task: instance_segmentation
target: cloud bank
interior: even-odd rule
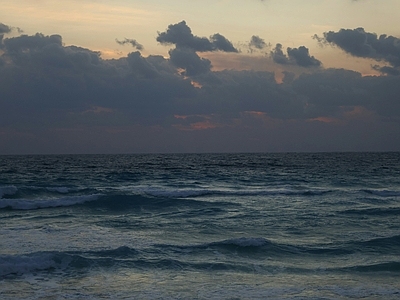
[[[76,46],[65,46],[60,35],[23,35],[1,39],[0,64],[0,153],[67,153],[152,152],[315,151],[400,150],[400,76],[365,76],[355,71],[340,69],[324,69],[321,62],[310,54],[307,47],[288,48],[285,53],[281,44],[277,44],[265,60],[284,69],[282,82],[277,81],[275,72],[227,69],[214,72],[211,61],[200,56],[206,52],[215,52],[219,55],[235,54],[239,60],[243,57],[228,39],[218,33],[207,38],[195,36],[185,21],[168,26],[166,31],[158,33],[157,41],[170,48],[169,57],[152,55],[145,57],[137,50],[120,59],[103,59],[99,52]],[[360,29],[324,33],[325,42],[339,47],[351,55],[385,61],[393,69],[398,68],[397,37],[371,35]],[[253,36],[249,45],[257,49],[264,49],[269,45],[258,36]],[[284,67],[297,66],[305,71],[299,77]],[[119,43],[141,48],[135,40],[125,39]],[[10,29],[1,23],[0,31],[6,35]],[[354,35],[360,39],[347,38]]]

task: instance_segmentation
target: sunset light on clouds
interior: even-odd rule
[[[0,15],[0,154],[55,153],[213,152],[316,151],[400,151],[400,28],[398,24],[399,0],[357,0],[303,1],[283,0],[158,1],[126,0],[110,1],[2,0]]]

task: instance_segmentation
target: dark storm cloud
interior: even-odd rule
[[[134,75],[138,77],[143,78],[153,79],[160,76],[160,75],[156,68],[143,57],[141,55],[139,51],[135,52],[129,53],[126,59]]]
[[[4,34],[10,33],[13,29],[13,28],[2,23],[0,23],[0,50],[2,47],[2,41],[4,37]],[[18,32],[20,32],[22,31],[18,28],[17,27]],[[1,60],[0,63],[1,65]]]
[[[2,23],[0,23],[0,34],[8,33],[11,32],[11,27],[8,26]]]
[[[274,62],[278,63],[279,64],[287,64],[289,63],[289,59],[288,58],[284,53],[282,49],[282,44],[278,43],[275,47],[271,52],[270,54]]]
[[[4,37],[4,35],[9,33],[13,30],[15,29],[20,33],[23,31],[19,29],[21,28],[14,28],[6,25],[2,23],[0,23],[0,49],[2,49],[3,45],[2,46],[2,41]],[[0,59],[0,63],[1,65],[1,61]]]
[[[216,113],[231,118],[245,111],[251,111],[264,112],[271,117],[284,119],[297,118],[304,118],[303,111],[304,104],[301,98],[294,94],[290,88],[277,84],[274,77],[274,73],[270,72],[224,70],[220,72],[207,73],[217,78],[217,80],[209,81],[203,87],[200,91],[197,108],[197,110],[202,109],[201,113]]]
[[[216,51],[218,50],[228,52],[238,52],[238,50],[233,47],[232,43],[223,36],[217,33],[213,35],[210,39],[203,37],[198,37],[193,35],[190,28],[184,20],[179,23],[169,25],[167,30],[164,32],[158,33],[157,41],[163,44],[174,44],[178,48],[188,48],[200,52]]]
[[[64,47],[62,43],[62,37],[59,35],[46,36],[39,33],[33,36],[23,35],[19,37],[4,39],[4,57],[11,62],[10,67],[20,66],[26,69],[38,69],[35,71],[47,71],[48,67],[56,73],[61,70],[76,70],[81,69],[95,71],[100,68],[100,53],[79,47],[73,46]],[[74,75],[69,79],[75,80]],[[56,77],[60,74],[55,74]]]
[[[196,76],[210,71],[211,67],[211,63],[208,59],[200,58],[196,52],[209,52],[213,51],[234,52],[238,52],[238,50],[233,46],[231,42],[219,33],[214,34],[209,38],[194,36],[190,28],[185,21],[178,23],[169,25],[166,31],[158,34],[157,41],[165,45],[173,45],[177,46],[169,51],[170,60],[173,65],[184,70],[183,74],[187,76]]]
[[[301,46],[297,48],[287,48],[287,55],[285,55],[282,49],[284,47],[278,43],[275,48],[271,51],[270,55],[274,62],[281,64],[290,64],[308,68],[309,67],[317,67],[321,66],[321,62],[314,57],[315,56],[310,56],[309,51],[305,46]]]
[[[11,110],[21,107],[35,111],[45,113],[45,108],[56,110],[59,114],[66,108],[70,113],[88,110],[92,107],[103,107],[127,116],[118,120],[130,123],[137,119],[142,122],[155,123],[162,116],[166,117],[175,113],[184,114],[204,114],[237,115],[243,111],[260,111],[272,117],[286,119],[293,118],[304,119],[322,116],[332,117],[338,115],[345,106],[364,106],[385,116],[392,116],[400,113],[398,97],[400,93],[400,82],[393,80],[363,77],[357,72],[341,70],[322,70],[295,78],[294,74],[286,71],[283,81],[284,85],[277,84],[273,73],[265,72],[227,70],[219,72],[211,72],[211,61],[201,57],[192,49],[183,47],[171,49],[169,60],[159,56],[144,57],[138,52],[133,52],[124,58],[108,60],[102,59],[98,52],[74,46],[64,46],[59,35],[47,36],[37,34],[32,36],[25,35],[4,40],[5,49],[2,58],[6,58],[0,67],[0,97],[2,106]],[[281,56],[283,63],[307,66],[317,65],[309,56],[307,49],[301,47],[287,50],[290,55],[284,55],[279,45],[274,49],[275,61]],[[202,88],[195,88],[186,76],[195,79]],[[11,117],[2,110],[3,122]],[[381,99],[380,95],[385,95],[385,100]]]
[[[3,41],[5,50],[9,55],[18,57],[19,56],[28,56],[33,54],[36,52],[40,52],[47,46],[52,45],[62,47],[62,39],[60,35],[43,36],[40,32],[32,36],[26,35],[22,35],[18,37],[6,39]]]
[[[28,49],[38,49],[43,47],[49,44],[53,44],[62,45],[62,37],[59,35],[54,35],[46,36],[40,33],[36,33],[36,34],[31,36],[27,35],[22,35],[18,37],[6,39],[4,42],[8,51],[12,52],[13,51]]]
[[[134,48],[138,50],[142,50],[144,49],[143,45],[142,45],[139,43],[134,39],[129,39],[125,38],[125,39],[121,41],[117,39],[116,40],[117,43],[121,45],[124,45],[129,44]]]
[[[292,82],[291,86],[296,94],[302,95],[306,99],[307,105],[305,109],[310,118],[319,116],[330,117],[338,116],[343,107],[351,107],[361,105],[368,105],[372,100],[368,95],[368,88],[364,83],[364,81],[360,73],[347,70],[330,69],[326,70],[322,70],[318,72],[310,74],[304,74]]]
[[[287,83],[289,84],[293,82],[296,76],[295,73],[290,72],[286,71],[283,71],[283,75],[284,75],[282,82],[283,80],[283,83]]]
[[[169,51],[170,59],[171,63],[173,63],[176,67],[181,68],[185,70],[185,75],[189,76],[193,76],[208,72],[210,71],[211,67],[211,63],[208,59],[200,58],[195,51],[187,48],[176,48]]]
[[[317,67],[321,65],[321,62],[312,56],[310,56],[308,48],[304,46],[300,46],[299,48],[288,48],[287,51],[289,58],[293,60],[298,65],[304,67]]]
[[[388,63],[392,66],[392,70],[389,71],[388,67],[384,67],[381,71],[388,73],[388,71],[392,73],[398,73],[400,66],[400,39],[396,37],[383,34],[379,36],[374,33],[366,32],[362,27],[354,29],[341,29],[337,32],[331,31],[324,33],[323,41],[327,43],[338,47],[345,51],[345,52],[357,57],[370,58],[379,61],[384,61]]]
[[[383,67],[377,65],[373,65],[372,68],[384,74],[396,76],[400,75],[400,68],[395,68],[387,66],[383,66]]]
[[[2,58],[7,58],[0,68],[0,103],[2,107],[0,121],[0,126],[13,123],[12,118],[18,118],[17,111],[22,119],[20,126],[29,120],[38,126],[47,122],[56,124],[67,122],[69,118],[74,118],[76,123],[88,119],[79,113],[98,106],[107,108],[111,111],[123,111],[126,118],[113,117],[120,122],[134,122],[135,118],[150,123],[159,116],[160,112],[165,113],[171,105],[171,101],[191,95],[193,88],[189,81],[177,76],[176,69],[164,58],[151,56],[147,58],[142,57],[139,52],[130,53],[127,57],[116,60],[102,60],[98,52],[74,46],[64,47],[60,36],[46,36],[37,34],[33,36],[22,36],[3,40],[5,46]],[[10,114],[15,110],[15,115]],[[25,115],[24,111],[29,112]]]
[[[210,37],[211,44],[212,44],[215,50],[218,50],[226,52],[237,52],[239,51],[235,48],[234,47],[230,41],[220,34],[218,32]]]
[[[363,136],[370,134],[364,125],[375,120],[372,124],[386,128],[384,124],[395,124],[396,132],[391,129],[379,131],[380,135],[389,138],[397,135],[400,119],[400,76],[363,76],[357,72],[347,70],[312,68],[299,76],[284,70],[283,84],[277,83],[273,72],[240,71],[236,70],[212,71],[210,60],[200,57],[194,48],[182,42],[175,43],[177,47],[169,51],[169,59],[159,56],[144,57],[138,50],[118,59],[102,59],[98,52],[75,46],[64,46],[61,36],[37,34],[4,39],[0,59],[0,153],[9,140],[16,139],[15,131],[39,139],[64,137],[57,132],[77,132],[75,136],[90,141],[92,130],[98,132],[98,140],[107,135],[112,141],[115,135],[105,131],[121,132],[119,143],[139,144],[141,140],[128,141],[123,128],[141,128],[149,140],[155,127],[157,139],[153,144],[159,146],[171,140],[179,142],[179,131],[188,132],[192,130],[213,132],[215,140],[233,144],[237,141],[237,133],[243,132],[242,142],[248,141],[250,129],[257,139],[264,131],[276,127],[282,128],[269,136],[272,140],[290,136],[301,142],[302,138],[312,141],[314,132],[325,125],[333,130],[350,122],[357,122],[342,128],[351,130],[359,123],[359,137],[353,135],[351,141],[364,141]],[[284,65],[319,66],[305,47],[289,48],[286,55],[279,43],[265,60],[272,59]],[[218,47],[230,46],[217,36],[208,42],[221,43]],[[208,137],[205,132],[203,138],[198,134],[192,143],[206,142]],[[290,132],[298,128],[305,128],[304,136],[296,136]],[[341,128],[342,134],[334,133],[338,142],[347,132]],[[328,141],[331,130],[320,134]],[[400,144],[398,140],[391,149],[399,149]],[[51,136],[44,135],[45,130],[53,132]],[[64,145],[69,143],[69,138],[65,136]]]

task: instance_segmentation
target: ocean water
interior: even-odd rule
[[[122,155],[0,156],[0,299],[400,299],[400,153],[283,153],[279,154],[170,154]]]

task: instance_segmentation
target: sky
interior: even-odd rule
[[[147,0],[3,0],[0,6],[0,154],[157,153],[204,152],[294,152],[345,151],[400,151],[400,29],[399,22],[400,0],[195,0],[189,1],[167,0],[163,1]]]

